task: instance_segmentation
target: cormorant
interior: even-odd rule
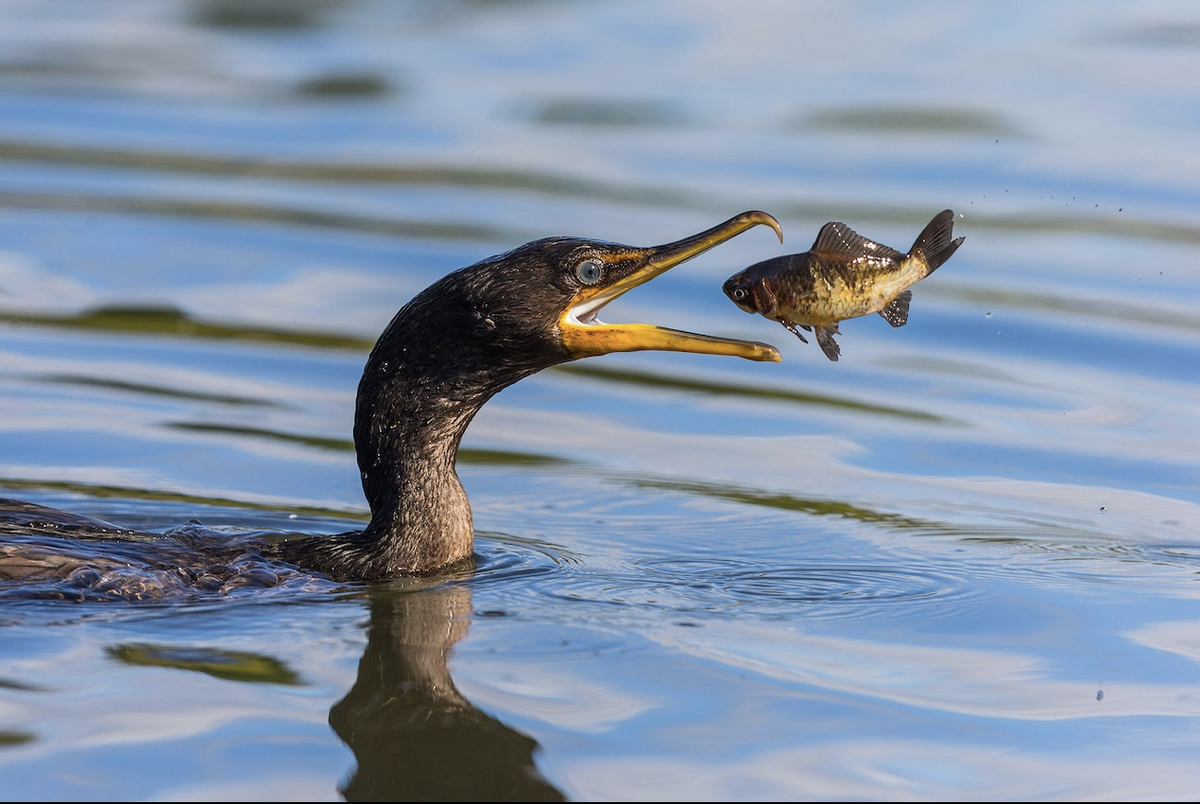
[[[647,324],[605,324],[597,317],[601,308],[629,290],[761,223],[783,237],[777,220],[764,212],[751,210],[691,237],[656,247],[634,247],[590,239],[558,237],[537,240],[451,273],[422,291],[398,311],[371,351],[358,387],[353,435],[364,490],[372,518],[363,531],[290,540],[260,547],[264,556],[325,574],[334,581],[374,581],[435,571],[471,556],[474,536],[470,506],[454,465],[464,431],[480,408],[498,391],[545,368],[576,359],[622,351],[665,350],[779,361],[779,351],[767,344],[688,333]],[[20,533],[23,527],[47,535],[66,536],[85,531],[88,541],[109,537],[123,543],[100,563],[130,561],[139,545],[127,543],[126,532],[104,523],[16,501],[0,500],[0,534]],[[6,538],[0,545],[0,579],[78,571],[86,559],[74,560],[39,541],[26,549]]]

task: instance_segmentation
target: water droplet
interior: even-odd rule
[[[1101,513],[1106,513],[1107,510],[1105,506],[1101,506],[1099,510],[1100,512]]]
[[[989,311],[990,312],[986,312],[985,317],[989,319],[991,318],[993,314]]]

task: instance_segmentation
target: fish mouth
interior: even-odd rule
[[[648,248],[610,246],[602,256],[618,277],[606,284],[581,288],[558,322],[563,344],[573,357],[593,356],[616,352],[654,350],[743,357],[750,360],[780,362],[779,350],[768,344],[693,333],[642,323],[606,324],[597,315],[603,307],[630,290],[651,280],[680,264],[699,255],[757,225],[765,225],[774,230],[782,243],[782,228],[773,216],[761,211],[749,211],[736,216],[713,228],[672,243]]]

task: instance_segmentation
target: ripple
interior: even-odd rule
[[[576,571],[566,573],[569,577],[541,587],[541,594],[564,600],[664,609],[678,612],[717,613],[751,613],[764,616],[789,616],[798,612],[834,615],[867,604],[899,603],[960,594],[964,584],[957,578],[932,571],[856,564],[821,564],[767,567],[736,559],[658,558],[635,562],[628,571],[594,574]]]
[[[552,549],[549,545],[535,540],[523,539],[503,534],[490,534],[486,541],[482,539],[477,541],[475,553],[475,571],[471,579],[472,588],[483,588],[494,585],[507,586],[514,583],[519,584],[544,576],[557,574],[564,565],[579,564],[579,558],[565,551]]]
[[[1176,543],[1174,544],[1150,544],[1142,547],[1141,551],[1151,558],[1158,558],[1183,567],[1200,570],[1200,544]]]

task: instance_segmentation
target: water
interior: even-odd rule
[[[894,330],[876,316],[844,323],[840,363],[725,300],[719,284],[738,268],[782,252],[769,231],[757,228],[623,298],[605,316],[776,343],[783,364],[639,352],[585,361],[517,383],[486,406],[467,433],[460,468],[479,531],[475,571],[367,588],[308,582],[152,604],[4,600],[0,611],[0,798],[57,799],[1193,799],[1200,783],[1200,313],[1199,152],[1200,13],[1190,4],[695,3],[1,2],[0,27],[0,493],[158,532],[196,520],[231,535],[334,532],[361,526],[365,511],[349,439],[354,387],[369,345],[401,303],[444,272],[542,235],[573,234],[644,245],[671,241],[753,208],[779,217],[789,251],[803,251],[828,219],[902,250],[936,211],[952,207],[965,245],[940,272],[915,287],[909,325]]]

